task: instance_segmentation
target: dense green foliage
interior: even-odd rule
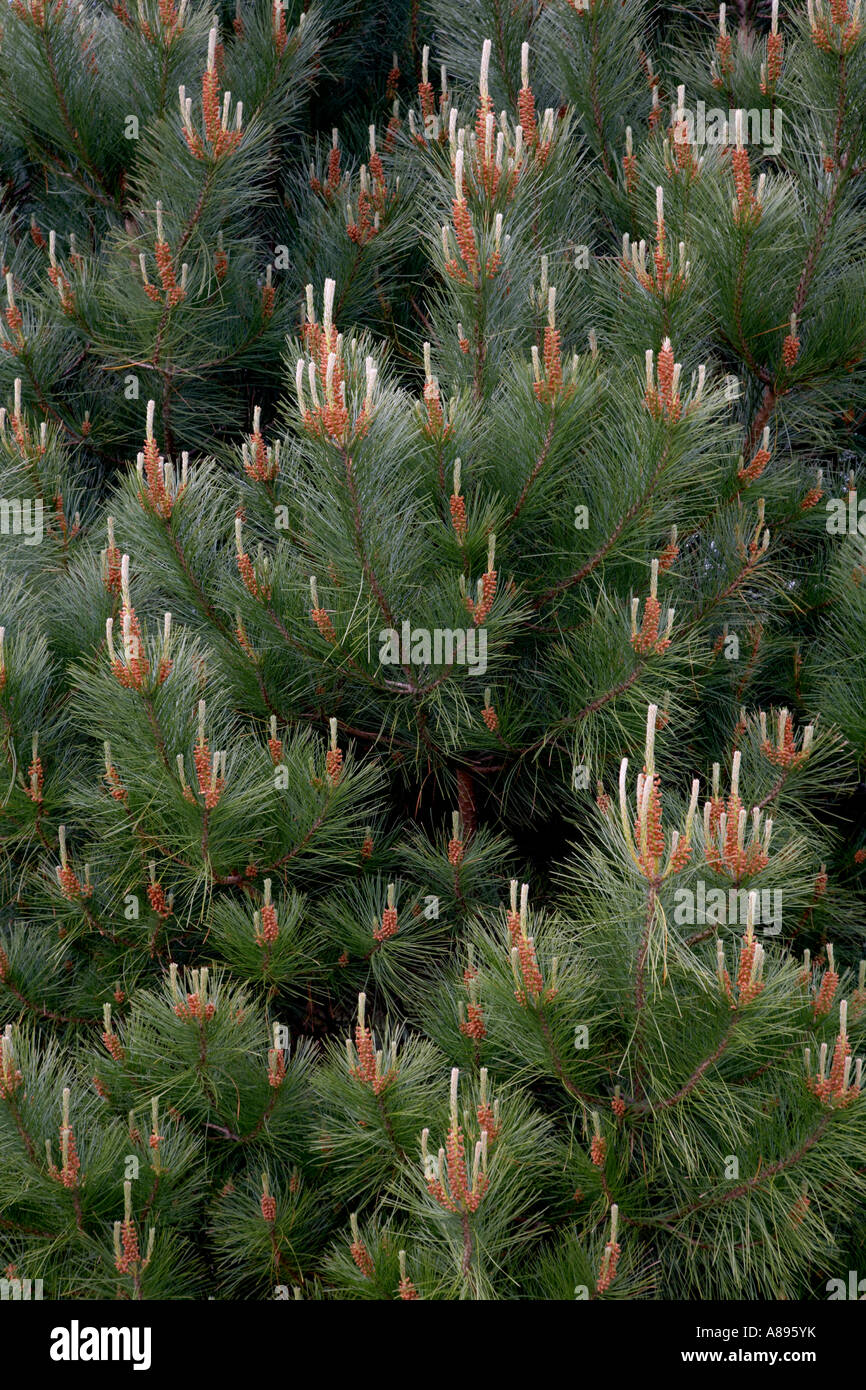
[[[0,1268],[58,1298],[806,1298],[863,1264],[866,1238],[864,891],[866,887],[866,518],[858,528],[866,392],[864,220],[866,37],[848,0],[784,10],[743,0],[733,15],[620,1],[350,0],[215,7],[198,0],[12,0],[0,36],[0,402]]]

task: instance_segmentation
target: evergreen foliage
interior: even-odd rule
[[[0,36],[0,524],[0,1268],[60,1299],[790,1299],[824,1297],[828,1280],[864,1266],[866,1191],[866,902],[866,523],[859,510],[866,394],[864,217],[866,40],[853,0],[738,4],[736,15],[612,0],[239,2],[236,9],[195,0],[12,0]]]

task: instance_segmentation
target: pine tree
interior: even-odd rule
[[[866,38],[851,0],[812,0],[806,13],[744,2],[732,16],[633,3],[296,5],[13,0],[0,39],[2,335],[0,359],[0,886],[0,1268],[57,1298],[758,1299],[817,1297],[866,1250],[864,883],[864,543],[857,492],[864,416],[863,199]]]

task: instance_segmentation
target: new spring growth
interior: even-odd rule
[[[643,238],[637,243],[631,243],[628,233],[623,234],[623,264],[628,270],[629,260],[635,277],[646,287],[651,287],[651,277],[647,269],[647,242]]]
[[[242,441],[242,456],[246,475],[255,481],[268,482],[273,480],[279,471],[279,441],[272,447],[266,446],[261,430],[261,408],[256,406],[253,412],[252,432],[249,443]],[[271,289],[269,266],[264,293]]]
[[[183,794],[185,800],[192,802],[195,800],[191,787],[187,783],[185,775],[185,766],[183,753],[176,755],[176,764],[178,772],[178,776]]]
[[[455,161],[454,177],[455,187],[455,197],[458,202],[464,201],[463,184],[464,162],[464,150],[458,149]]]
[[[820,987],[813,1003],[813,1013],[815,1018],[825,1017],[831,1010],[839,982],[839,975],[835,968],[834,947],[828,942],[826,949],[827,960],[828,964],[823,976]]]
[[[767,39],[767,46],[766,63],[760,63],[760,91],[765,95],[772,93],[781,73],[783,46],[783,40],[778,31],[778,0],[772,0],[771,13],[771,29]]]
[[[652,417],[673,424],[679,419],[682,411],[682,403],[678,390],[681,372],[681,364],[675,362],[670,338],[664,338],[658,357],[657,367],[654,367],[654,355],[652,349],[648,349],[645,354],[645,403]]]
[[[723,87],[726,79],[731,79],[734,69],[731,37],[727,34],[726,23],[726,7],[723,3],[719,8],[718,22],[719,30],[715,45],[716,56],[711,63],[710,70],[713,85],[718,88]]]
[[[12,1024],[7,1024],[5,1028],[0,1046],[0,1099],[9,1099],[22,1082],[23,1074],[16,1065],[12,1042]],[[5,976],[5,966],[0,974],[0,979]],[[5,956],[0,956],[0,963],[5,962]]]
[[[373,401],[377,382],[378,370],[372,357],[368,355],[365,359],[365,394],[363,408],[363,413],[365,417],[371,414],[373,406]]]
[[[270,715],[269,726],[268,750],[274,766],[280,765],[283,757],[283,741],[279,739],[277,729],[277,719],[276,715]]]
[[[79,1186],[80,1161],[77,1154],[75,1141],[70,1122],[70,1090],[67,1086],[62,1093],[62,1117],[60,1129],[61,1169],[55,1167],[52,1156],[51,1141],[47,1138],[45,1143],[48,1171],[50,1176],[68,1189],[73,1189]],[[13,1090],[18,1080],[13,1077]]]
[[[484,125],[483,163],[487,166],[490,162],[493,154],[493,139],[494,135],[495,119],[492,112],[488,112],[485,118]]]
[[[58,294],[62,311],[70,313],[74,311],[75,304],[74,292],[68,280],[58,264],[56,252],[56,233],[52,228],[49,233],[49,264],[48,277]],[[70,234],[70,262],[78,269],[78,259],[74,254],[74,239]]]
[[[650,593],[644,604],[644,612],[640,630],[636,627],[639,608],[639,598],[633,597],[631,605],[631,642],[635,651],[642,656],[663,654],[670,645],[672,628],[675,616],[675,610],[671,608],[667,610],[667,624],[664,633],[660,636],[659,629],[661,607],[657,594],[659,567],[659,560],[655,558],[651,561]]]
[[[790,713],[787,709],[783,708],[777,714],[777,731],[775,743],[768,737],[766,714],[762,711],[759,717],[761,733],[761,753],[777,766],[787,769],[797,768],[809,758],[814,738],[814,724],[809,724],[803,730],[798,750]]]
[[[550,1002],[557,995],[556,980],[556,961],[553,962],[551,982],[547,989],[537,961],[533,936],[528,935],[528,906],[529,884],[521,885],[520,912],[516,912],[516,881],[511,882],[511,910],[508,920],[511,937],[510,961],[516,987],[515,996],[523,1007],[530,1005],[537,1008]]]
[[[44,774],[42,764],[38,752],[38,744],[39,736],[38,731],[33,733],[31,744],[31,762],[29,766],[27,775],[29,784],[27,791],[28,798],[37,805],[42,802],[42,792],[44,780]],[[2,662],[2,630],[0,630],[0,662]],[[0,689],[2,689],[2,679],[0,679]]]
[[[769,529],[764,527],[765,513],[765,499],[761,497],[757,499],[756,512],[756,524],[746,552],[740,535],[739,524],[737,530],[738,543],[741,556],[750,564],[755,563],[762,554],[768,549],[770,536]]]
[[[143,506],[149,507],[166,521],[170,519],[177,500],[187,485],[188,455],[184,454],[183,475],[178,479],[171,461],[160,456],[154,432],[155,401],[149,401],[147,406],[144,450],[137,457],[136,465],[140,487],[138,498]]]
[[[178,1001],[174,1006],[175,1015],[184,1020],[198,1020],[200,1024],[211,1019],[215,1012],[215,1003],[207,1001],[209,968],[193,969],[189,973],[193,990],[184,997],[178,995],[176,968],[171,967],[170,972],[170,984],[173,997],[177,997]]]
[[[366,1278],[371,1278],[376,1274],[373,1261],[365,1244],[361,1239],[357,1217],[357,1213],[350,1213],[350,1227],[352,1238],[350,1253],[357,1267]]]
[[[145,1256],[142,1261],[137,1233],[132,1213],[132,1180],[124,1180],[124,1222],[114,1222],[113,1239],[115,1258],[115,1267],[120,1274],[131,1274],[137,1279],[139,1274],[146,1269],[153,1255],[155,1236],[155,1227],[149,1226]]]
[[[667,861],[662,869],[665,841],[662,819],[660,780],[655,768],[654,756],[658,706],[651,704],[648,708],[645,747],[644,770],[638,774],[636,790],[636,816],[633,826],[630,822],[627,797],[628,759],[622,759],[619,776],[619,801],[621,826],[628,853],[643,876],[650,882],[659,884],[670,875],[678,873],[688,863],[691,853],[691,836],[699,793],[699,781],[693,779],[689,805],[682,835],[677,831],[673,831]]]
[[[343,340],[333,321],[335,281],[328,277],[324,287],[322,324],[316,322],[312,285],[307,286],[302,335],[311,360],[299,359],[296,365],[296,390],[305,427],[318,438],[343,446],[353,438],[362,438],[369,425],[369,412],[375,377],[372,373],[372,362],[368,368],[365,400],[357,416],[351,422],[347,402],[346,364],[343,354]],[[355,374],[357,348],[354,338],[351,344],[351,371]],[[310,399],[305,399],[305,376]]]
[[[667,300],[674,290],[680,290],[684,285],[688,270],[684,243],[680,243],[678,273],[674,274],[667,248],[667,236],[664,214],[664,196],[662,186],[656,186],[656,219],[655,224],[656,242],[651,271],[647,267],[647,244],[643,239],[636,245],[631,245],[629,263],[629,239],[626,235],[623,240],[623,255],[621,265],[626,272],[631,270],[642,288],[654,296]],[[648,391],[653,385],[648,378]]]
[[[853,6],[849,11],[849,0],[831,0],[829,17],[825,12],[822,0],[807,0],[807,8],[813,44],[824,52],[846,56],[857,41],[861,33],[860,14],[860,0],[854,0]]]
[[[163,1138],[159,1131],[159,1122],[158,1099],[155,1095],[151,1100],[151,1132],[149,1138],[149,1146],[155,1152],[151,1166],[155,1172],[161,1171],[160,1165],[159,1146]]]
[[[563,377],[560,333],[556,326],[556,287],[546,285],[547,275],[546,257],[542,260],[542,281],[540,294],[543,294],[546,286],[546,307],[547,319],[544,331],[543,345],[542,368],[537,347],[533,345],[531,350],[534,381],[533,390],[538,400],[546,404],[552,404],[561,393],[563,385]]]
[[[735,187],[735,196],[732,202],[732,211],[735,224],[739,226],[756,226],[763,214],[760,200],[763,189],[763,181],[759,182],[757,197],[752,189],[751,172],[749,156],[744,146],[744,110],[740,108],[734,112],[734,135],[735,147],[731,154],[731,158]]]
[[[449,864],[456,869],[462,864],[464,853],[464,846],[459,811],[452,811],[452,833],[447,848],[447,855]]]
[[[131,609],[131,601],[129,583],[129,555],[123,554],[121,562],[121,588],[123,604],[124,608]]]
[[[382,913],[381,924],[377,924],[374,918],[373,927],[373,939],[380,944],[394,936],[398,930],[398,913],[396,908],[395,891],[395,884],[391,883],[387,885],[387,904]]]
[[[211,755],[205,732],[206,704],[204,700],[199,700],[198,705],[198,738],[193,753],[193,758],[200,795],[204,796],[206,809],[213,809],[218,803],[225,784],[225,770],[226,756],[225,751],[218,751]],[[194,801],[192,794],[187,795],[182,762],[178,760],[178,765],[185,798]]]
[[[633,193],[638,176],[638,162],[634,155],[634,143],[632,139],[631,125],[626,125],[626,153],[623,157],[623,171],[626,176],[626,193]],[[622,258],[627,262],[627,255]]]
[[[801,344],[797,334],[797,314],[792,312],[789,322],[789,331],[782,344],[782,357],[785,368],[789,370],[793,367],[797,360]]]
[[[717,944],[717,974],[721,986],[733,1010],[747,1005],[763,991],[764,986],[762,978],[765,954],[764,949],[754,938],[754,925],[757,913],[758,899],[757,891],[748,894],[746,932],[742,939],[736,984],[734,988],[725,965],[724,945],[720,940]]]
[[[741,755],[738,749],[732,757],[731,788],[727,801],[719,796],[719,764],[713,764],[712,798],[704,804],[704,851],[707,862],[716,873],[727,874],[735,881],[761,871],[769,862],[769,847],[773,823],[769,817],[761,828],[762,812],[759,807],[752,807],[752,829],[748,846],[744,840],[748,817],[739,797],[739,786]]]
[[[857,1059],[853,1086],[851,1074],[854,1063],[847,1029],[848,1017],[848,1000],[841,1000],[839,1008],[839,1029],[829,1070],[827,1071],[828,1045],[822,1042],[819,1057],[819,1066],[817,1076],[811,1076],[811,1058],[810,1049],[805,1049],[806,1083],[810,1091],[823,1103],[833,1108],[845,1108],[854,1102],[860,1094],[863,1077],[863,1059]]]
[[[432,373],[431,351],[429,341],[423,344],[423,353],[425,372],[425,382],[423,390],[423,397],[426,409],[426,419],[422,418],[424,432],[428,437],[443,441],[451,434],[451,425],[446,426],[441,403],[438,380]],[[452,410],[455,403],[452,399]]]
[[[311,611],[311,618],[325,640],[331,644],[337,643],[336,633],[329,613],[320,605],[316,577],[310,575]]]
[[[330,717],[329,722],[329,746],[326,756],[326,773],[332,787],[336,787],[340,779],[343,763],[343,756],[342,751],[338,746],[337,740],[338,722],[336,717]]]
[[[422,1131],[421,1142],[422,1163],[428,1192],[444,1210],[464,1218],[476,1211],[488,1188],[487,1167],[487,1133],[485,1129],[474,1147],[471,1180],[467,1171],[464,1134],[459,1122],[458,1098],[459,1070],[455,1068],[452,1072],[449,1097],[450,1125],[446,1147],[439,1149],[437,1159],[433,1160],[427,1151],[429,1130]],[[464,1224],[464,1236],[469,1228]]]
[[[243,544],[243,525],[241,516],[235,516],[235,536],[237,567],[245,587],[253,598],[258,600],[269,598],[269,593],[267,587],[260,583],[250,556],[245,552]]]
[[[283,1049],[282,1040],[285,1031],[282,1025],[274,1021],[273,1028],[273,1046],[268,1052],[268,1075],[269,1085],[275,1088],[280,1086],[285,1078],[286,1072],[287,1055],[290,1049],[290,1043]]]
[[[171,647],[172,615],[170,611],[165,611],[164,616],[162,650],[160,662],[160,683],[164,680],[172,665],[170,655]]]
[[[109,593],[119,592],[121,583],[120,566],[121,555],[116,543],[115,534],[115,519],[110,515],[107,519],[107,527],[108,547],[100,552],[103,584]]]
[[[497,733],[499,726],[498,713],[492,705],[491,698],[491,688],[487,687],[484,691],[484,703],[481,712],[482,718],[490,733]]]
[[[519,173],[522,165],[524,148],[525,128],[523,124],[520,124],[515,127],[514,134],[514,145],[513,154],[510,161],[510,166],[512,169],[512,176],[515,180]]]
[[[449,147],[452,161],[456,154],[458,148],[457,139],[457,122],[459,113],[456,107],[451,107],[449,112],[448,123],[448,129]]]
[[[267,948],[277,940],[279,935],[279,926],[276,910],[273,904],[271,895],[272,889],[272,879],[264,879],[264,897],[262,910],[254,912],[255,940],[257,945]]]
[[[463,1003],[459,1005],[460,1022],[459,1027],[462,1034],[476,1042],[476,1047],[487,1035],[483,1010],[479,1002],[478,971],[475,965],[473,945],[467,947],[467,964],[462,976],[469,996],[468,1007],[468,1019]],[[482,1101],[486,1100],[486,1070],[482,1069],[481,1075],[482,1085]]]
[[[296,371],[295,378],[299,409],[302,416],[306,416],[307,410],[304,395],[304,385],[305,363],[303,358],[298,358],[296,365]]]
[[[492,610],[497,588],[497,572],[495,568],[495,555],[496,537],[492,533],[488,539],[487,570],[477,584],[477,595],[475,601],[465,591],[463,574],[460,575],[460,583],[466,607],[471,616],[476,627],[484,623]]]
[[[519,912],[517,895],[519,885],[517,880],[513,878],[510,882],[510,906],[507,915],[507,924],[509,932],[511,946],[515,945],[521,933],[525,933],[526,925],[526,915],[528,903],[528,884],[523,885]]]
[[[419,1295],[407,1272],[406,1250],[398,1250],[398,1256],[400,1279],[398,1289],[399,1296],[402,1301],[413,1301],[418,1299]]]
[[[618,1208],[617,1204],[612,1204],[610,1210],[610,1236],[603,1253],[596,1289],[600,1293],[605,1293],[615,1280],[621,1248],[617,1240],[618,1214]]]
[[[235,149],[240,141],[243,115],[242,102],[237,103],[234,132],[229,130],[231,95],[227,90],[224,96],[221,110],[219,98],[219,82],[216,66],[217,28],[213,27],[209,33],[207,66],[202,79],[202,110],[206,143],[210,146],[210,157],[215,160]],[[196,158],[205,160],[208,156],[200,134],[193,126],[191,118],[191,100],[186,97],[185,88],[179,87],[179,96],[184,135],[188,146]],[[277,12],[282,15],[282,6],[278,4]]]
[[[7,298],[7,307],[4,313],[5,320],[19,347],[23,341],[22,331],[23,325],[23,319],[20,311],[16,306],[14,293],[13,274],[8,270],[5,277],[5,282]],[[13,352],[17,349],[13,348]]]
[[[500,1103],[498,1099],[494,1101],[491,1107],[488,1097],[488,1089],[489,1073],[487,1067],[482,1067],[479,1072],[480,1092],[480,1101],[477,1113],[477,1118],[482,1130],[482,1140],[484,1144],[484,1157],[486,1170],[487,1146],[498,1138],[501,1129],[500,1114]]]
[[[56,873],[59,885],[64,896],[69,899],[89,896],[92,890],[87,882],[83,887],[68,861],[65,825],[59,825],[58,834],[60,865],[56,867]]]
[[[503,213],[497,212],[494,219],[494,242],[495,252],[493,260],[497,262],[501,254],[502,242]],[[495,272],[491,269],[492,261],[488,265],[488,273],[492,274]]]
[[[171,913],[173,902],[173,895],[166,896],[164,889],[157,878],[155,861],[150,861],[149,866],[149,882],[146,890],[149,904],[160,920],[164,921]]]
[[[700,364],[697,371],[697,378],[692,374],[691,382],[692,396],[688,409],[693,409],[701,402],[705,385],[706,375],[706,368],[705,364]],[[688,273],[690,263],[686,262],[686,273]]]
[[[453,470],[453,491],[449,502],[453,528],[458,541],[462,543],[465,538],[467,526],[465,500],[461,495],[461,460],[458,456],[454,461]]]
[[[110,618],[106,620],[106,642],[109,659],[113,673],[124,688],[142,690],[150,670],[150,664],[143,654],[143,640],[140,626],[131,602],[129,579],[129,555],[123,555],[119,569],[120,585],[122,596],[121,623],[123,660],[116,656],[113,640],[114,621]],[[161,680],[165,679],[170,669],[170,664],[161,663]]]
[[[392,1040],[386,1054],[384,1049],[376,1050],[373,1034],[366,1024],[366,996],[362,992],[358,997],[358,1022],[356,1026],[354,1050],[351,1038],[346,1039],[347,1054],[350,1075],[363,1085],[369,1087],[376,1096],[380,1095],[397,1078],[397,1060],[396,1041]]]
[[[112,1028],[111,1003],[105,1003],[103,1007],[103,1025],[102,1040],[109,1054],[115,1061],[120,1062],[124,1061],[125,1053],[119,1039]]]
[[[483,40],[479,77],[479,88],[480,104],[486,109],[489,99],[489,73],[492,49],[492,40],[488,39]]]
[[[738,480],[745,486],[758,479],[764,471],[771,457],[770,442],[770,430],[768,425],[763,431],[760,446],[747,466],[743,466],[741,460],[741,466],[738,471]]]
[[[466,284],[470,278],[476,277],[479,267],[478,251],[472,222],[464,193],[464,149],[458,137],[458,146],[454,161],[454,181],[455,195],[452,201],[452,216],[453,230],[461,259],[460,263],[451,255],[448,228],[443,228],[443,249],[445,256],[445,271],[452,278]]]
[[[607,1143],[602,1134],[600,1117],[597,1111],[593,1110],[590,1115],[593,1133],[590,1150],[591,1161],[598,1167],[604,1167],[607,1151]]]

